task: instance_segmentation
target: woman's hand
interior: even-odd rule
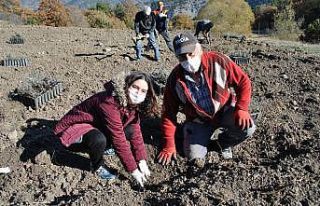
[[[143,173],[140,172],[139,169],[135,169],[131,174],[133,177],[141,187],[144,187],[144,183],[147,181]]]
[[[140,160],[138,165],[141,172],[145,177],[147,180],[148,178],[151,174],[151,173],[149,169],[145,160]]]

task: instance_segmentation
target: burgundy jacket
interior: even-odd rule
[[[122,108],[117,100],[113,95],[114,89],[110,81],[105,84],[106,91],[101,92],[92,96],[72,109],[59,121],[55,127],[54,132],[61,140],[61,141],[66,147],[75,142],[80,138],[79,134],[81,130],[85,131],[88,130],[88,124],[102,132],[106,137],[111,139],[115,150],[128,173],[134,171],[137,167],[137,162],[143,159],[146,160],[147,156],[141,131],[140,126],[140,120],[137,109]],[[125,138],[124,128],[129,125],[133,128],[133,136],[128,140]],[[78,124],[83,124],[84,128],[75,127],[78,129],[65,131],[69,128],[80,125]]]
[[[208,120],[214,124],[216,115],[225,105],[234,103],[236,94],[236,98],[235,109],[247,111],[251,100],[251,83],[248,77],[241,68],[228,57],[218,52],[204,52],[201,61],[201,68],[211,96],[214,112],[212,115],[208,114],[192,101],[191,95],[187,87],[183,69],[180,64],[175,67],[168,78],[164,94],[164,99],[162,117],[162,130],[165,141],[165,147],[175,147],[174,136],[177,122],[176,117],[179,110],[186,115],[187,121],[191,121],[197,118],[204,120]]]

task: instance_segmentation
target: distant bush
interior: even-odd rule
[[[127,28],[129,28],[133,29],[134,27],[134,19],[136,14],[139,10],[135,3],[131,0],[127,0],[123,2],[122,5],[125,12],[124,13],[124,17],[122,11],[120,9],[122,7],[118,8],[119,10],[120,11],[117,11],[115,15],[122,20],[123,20]]]
[[[87,19],[84,14],[84,11],[83,11],[76,7],[68,7],[68,12],[70,17],[71,23],[72,26],[83,27],[88,27],[90,26],[87,20]]]
[[[43,24],[47,25],[48,26],[53,26],[57,27],[62,26],[67,26],[71,25],[71,20],[67,11],[62,3],[58,0],[41,0],[38,10],[39,17]]]
[[[309,24],[305,32],[305,38],[307,41],[320,42],[320,18],[317,19],[313,21],[313,22]]]
[[[320,1],[318,0],[294,0],[292,1],[295,12],[295,19],[303,19],[303,21],[301,27],[302,29],[306,29],[310,23],[311,23],[315,20],[320,17]],[[287,1],[289,0],[285,0]]]
[[[251,8],[245,0],[227,0],[223,1],[219,0],[209,0],[207,4],[201,9],[198,14],[197,19],[210,19],[214,24],[214,31],[221,33],[231,32],[245,34],[247,35],[251,33],[251,26],[254,21],[254,15]]]
[[[90,26],[94,28],[112,28],[112,26],[108,20],[108,19],[107,15],[103,12],[99,11],[90,11],[90,10],[86,12],[85,15]]]
[[[20,8],[20,1],[18,0],[1,0],[0,3],[0,12],[4,12],[17,13]]]
[[[109,18],[109,20],[111,23],[113,29],[123,29],[127,28],[127,27],[124,21],[122,21],[118,18],[114,17],[116,16],[111,16],[113,17]]]
[[[111,9],[109,4],[108,3],[104,3],[98,2],[96,5],[96,10],[101,11],[107,14],[110,14],[112,10]]]
[[[128,0],[118,4],[113,8],[110,7],[109,4],[103,3],[97,3],[96,7],[90,9],[85,12],[85,15],[90,26],[96,28],[111,28],[122,29],[127,27],[128,28],[133,28],[135,15],[138,11],[138,9],[134,2],[132,0]]]
[[[186,14],[178,14],[174,16],[172,20],[172,26],[177,29],[193,29],[194,27],[194,23],[191,16],[190,16]]]
[[[122,20],[124,20],[126,15],[125,13],[125,9],[123,5],[121,4],[117,4],[114,9],[113,11],[116,17]]]
[[[268,31],[272,30],[274,27],[274,21],[275,15],[277,11],[277,7],[269,5],[262,5],[257,7],[256,7],[255,11],[254,9],[255,20],[253,24],[253,30],[255,30],[259,32],[260,33],[265,33]]]
[[[22,9],[20,5],[20,0],[0,0],[0,20],[8,21],[9,23],[18,25],[21,24],[25,24],[26,20],[22,15],[24,11],[27,11],[27,9]]]
[[[41,23],[41,19],[40,21],[39,17],[33,16],[29,16],[31,17],[27,17],[26,22],[27,25],[40,25]]]
[[[284,9],[278,11],[275,17],[275,24],[274,33],[275,37],[276,37],[282,40],[298,40],[302,33],[296,21],[295,20],[295,11],[294,11],[292,2],[291,1],[286,5],[285,4]]]
[[[90,26],[94,28],[108,28],[121,29],[126,28],[126,26],[124,22],[117,18],[111,15],[108,15],[103,12],[94,10],[88,10],[85,14],[85,15]]]
[[[20,16],[23,20],[25,24],[32,25],[40,25],[41,23],[41,19],[39,17],[38,13],[34,11],[33,11],[30,9],[24,8],[20,10]]]

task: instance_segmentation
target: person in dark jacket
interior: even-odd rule
[[[203,162],[208,151],[208,148],[212,149],[212,143],[216,143],[220,146],[222,157],[226,159],[232,159],[232,152],[231,148],[252,135],[255,130],[255,125],[251,117],[249,110],[249,106],[251,98],[251,84],[250,80],[243,70],[228,57],[218,52],[203,52],[201,46],[195,37],[190,33],[183,33],[176,36],[173,41],[175,52],[179,62],[168,77],[165,89],[163,101],[162,121],[161,125],[164,137],[163,138],[164,145],[158,157],[159,162],[163,164],[168,164],[176,155],[176,145],[174,137],[176,132],[177,118],[178,111],[184,113],[186,117],[183,128],[184,144],[183,148],[186,156],[189,160],[199,160]],[[218,136],[218,131],[221,131]]]
[[[155,14],[156,20],[156,30],[164,39],[168,48],[170,49],[170,51],[174,52],[174,50],[172,42],[169,35],[168,28],[168,9],[167,11],[164,7],[164,3],[161,1],[159,1],[158,4],[158,9],[154,10],[153,13]]]
[[[206,19],[205,19],[198,21],[196,25],[196,30],[194,35],[197,37],[198,40],[200,32],[202,32],[202,34],[205,38],[210,46],[211,44],[211,42],[210,31],[213,26],[213,24],[210,20]]]
[[[150,113],[156,112],[156,99],[151,80],[147,74],[140,72],[133,72],[125,78],[124,84],[124,76],[115,78],[105,84],[105,91],[95,94],[70,110],[57,124],[54,129],[55,134],[59,137],[62,144],[69,150],[77,152],[84,152],[89,153],[92,171],[94,171],[103,179],[112,179],[117,178],[103,165],[103,153],[111,143],[125,168],[135,179],[142,187],[150,173],[146,162],[147,156],[139,123],[140,123],[139,113],[143,112]]]
[[[136,35],[135,39],[136,39],[135,43],[137,60],[140,60],[142,57],[142,50],[143,46],[142,41],[145,37],[148,41],[148,44],[150,44],[154,50],[155,60],[158,61],[160,60],[160,55],[159,48],[157,44],[156,39],[154,34],[156,26],[156,22],[155,15],[151,12],[151,8],[149,6],[145,6],[143,11],[140,11],[136,14],[135,19],[135,31]]]

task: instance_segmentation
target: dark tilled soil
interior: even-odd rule
[[[12,172],[8,174],[0,174],[0,205],[231,205],[318,205],[320,196],[319,184],[320,124],[320,98],[319,94],[320,60],[319,54],[313,54],[298,46],[290,47],[291,43],[270,40],[266,41],[251,39],[243,43],[215,38],[211,47],[204,43],[205,50],[211,49],[230,54],[234,51],[250,52],[251,56],[250,64],[242,67],[249,75],[253,84],[252,112],[257,112],[257,130],[254,136],[233,149],[234,159],[227,161],[222,159],[218,152],[210,152],[204,165],[189,165],[181,155],[173,165],[164,167],[154,162],[159,149],[159,119],[149,119],[143,122],[146,145],[149,153],[149,164],[152,175],[143,191],[130,182],[130,175],[125,172],[117,156],[105,156],[106,164],[118,173],[119,178],[111,182],[101,180],[87,170],[87,155],[65,153],[57,148],[57,140],[52,134],[52,127],[70,108],[95,93],[102,90],[103,82],[123,71],[140,70],[148,72],[159,71],[169,72],[178,62],[161,41],[162,61],[158,62],[152,60],[154,54],[150,51],[144,60],[139,62],[132,61],[135,57],[131,31],[71,28],[32,27],[0,25],[0,61],[8,56],[30,58],[31,67],[0,67],[0,167],[11,167]],[[42,108],[35,110],[9,98],[9,94],[29,79],[44,77],[63,82],[64,90],[62,95],[48,103]],[[16,32],[25,38],[25,44],[15,45],[6,43]]]

